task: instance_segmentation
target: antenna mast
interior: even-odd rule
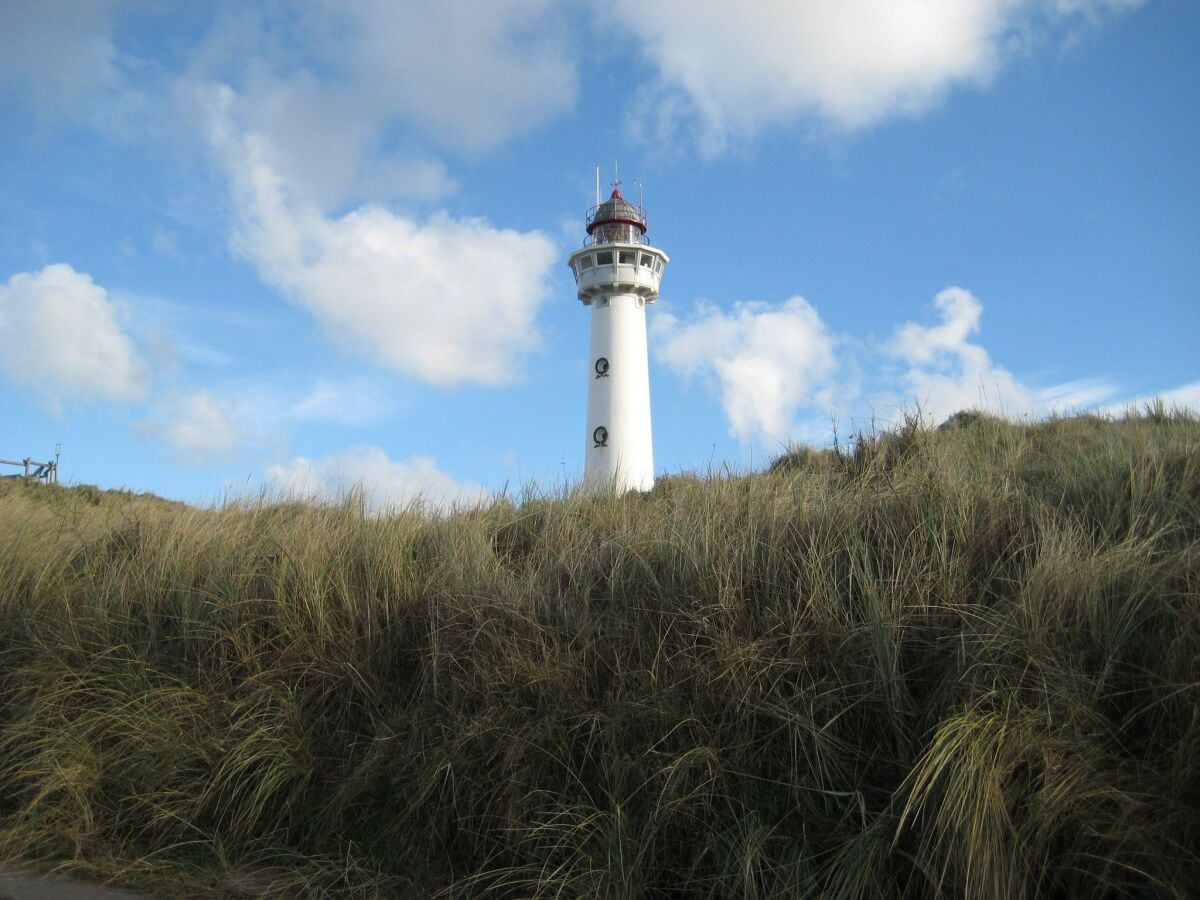
[[[595,184],[596,206],[598,207],[601,202],[600,175],[600,167],[598,164],[595,168]]]

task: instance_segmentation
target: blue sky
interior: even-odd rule
[[[150,491],[199,503],[263,489],[332,496],[361,481],[378,503],[472,498],[500,488],[570,483],[582,472],[588,320],[564,260],[580,242],[598,163],[607,182],[618,159],[627,197],[643,183],[652,241],[672,257],[649,321],[656,470],[762,466],[791,442],[824,444],[918,406],[934,421],[967,406],[1028,418],[1081,409],[1118,410],[1152,396],[1200,409],[1200,6],[1191,0],[867,0],[726,3],[622,0],[601,6],[524,0],[448,4],[8,2],[0,19],[0,458],[43,457],[63,444],[63,480]]]

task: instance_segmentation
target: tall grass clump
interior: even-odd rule
[[[198,510],[135,496],[16,484],[0,488],[0,856],[188,896],[699,897],[1193,897],[1200,873],[1200,422],[1159,409],[1117,420],[1078,416],[1022,425],[971,412],[933,429],[916,420],[831,451],[795,450],[762,473],[670,477],[649,493],[615,497],[569,492],[441,514],[417,509],[371,516],[359,497],[338,505],[261,502]]]

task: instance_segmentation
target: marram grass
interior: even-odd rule
[[[1200,422],[1157,410],[1117,421],[1085,417],[1018,426],[977,414],[860,437],[849,451],[795,451],[761,474],[668,477],[650,495],[533,497],[445,515],[413,509],[372,517],[356,497],[336,506],[259,501],[205,511],[132,495],[8,483],[0,497],[0,857],[132,884],[160,896],[759,898],[773,897],[1188,898],[1200,887]]]

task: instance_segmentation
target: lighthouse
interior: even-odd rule
[[[570,255],[568,263],[574,274],[579,300],[590,309],[590,325],[584,484],[593,489],[623,492],[653,488],[654,474],[645,306],[658,298],[661,276],[669,260],[665,253],[646,242],[647,218],[643,207],[625,200],[616,181],[610,198],[592,208],[587,214],[584,246]]]

